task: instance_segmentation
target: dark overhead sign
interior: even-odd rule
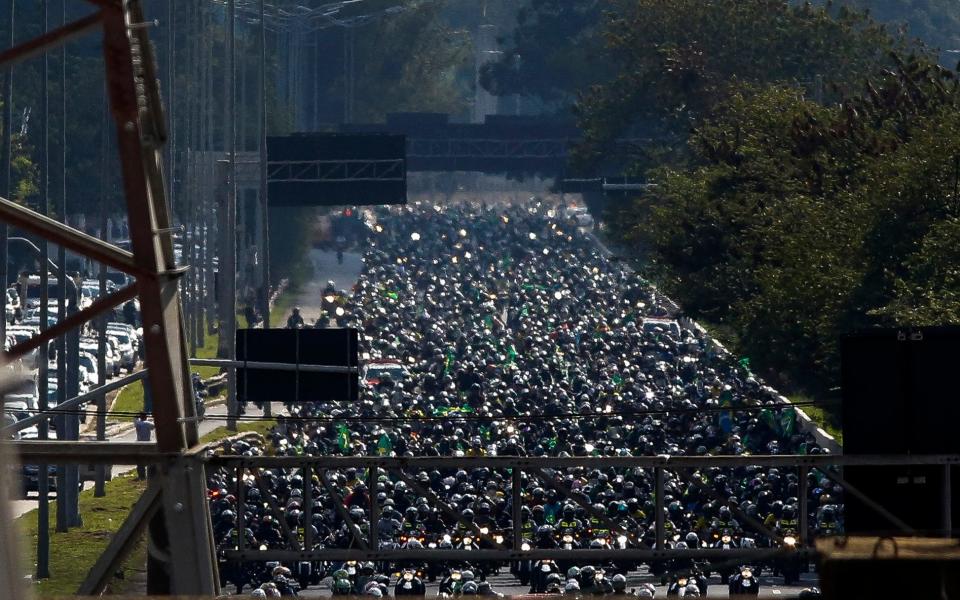
[[[237,396],[241,402],[290,402],[357,401],[359,396],[358,350],[358,330],[350,328],[330,328],[325,329],[242,329],[237,331],[236,344],[237,360],[254,363],[280,363],[298,368],[287,370],[241,367],[237,368]],[[313,372],[309,366],[350,367],[355,371],[351,373]]]
[[[332,133],[317,133],[268,138],[268,193],[270,206],[322,206],[406,204],[406,136],[371,133],[346,134]]]

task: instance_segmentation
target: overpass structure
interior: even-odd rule
[[[437,113],[398,113],[389,115],[384,124],[342,124],[338,130],[343,133],[383,133],[407,136],[407,171],[468,171],[494,174],[539,175],[553,177],[562,175],[566,170],[571,148],[579,139],[580,135],[574,123],[559,118],[518,116],[488,115],[483,123],[451,123],[449,115]]]

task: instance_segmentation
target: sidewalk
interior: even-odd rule
[[[127,442],[136,441],[136,436],[132,423],[119,423],[114,429],[108,429],[107,434],[108,441]],[[12,518],[16,518],[38,507],[38,496],[32,492],[28,499],[17,499],[11,501]],[[207,418],[199,424],[199,435],[204,435],[219,427],[226,425],[226,421],[220,418],[215,419]],[[208,417],[225,417],[227,413],[225,404],[208,406],[206,413]],[[112,470],[113,475],[119,475],[134,470],[136,465],[113,465]],[[263,413],[252,404],[247,407],[247,416],[262,416]],[[94,485],[92,480],[84,483],[84,489],[90,489]],[[55,500],[57,494],[51,493],[48,498]],[[274,409],[279,409],[282,405],[275,405]],[[87,439],[89,435],[83,437]]]

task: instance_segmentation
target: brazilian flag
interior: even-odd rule
[[[344,424],[338,425],[338,442],[339,448],[341,452],[345,452],[349,449],[350,441],[350,433],[348,428]]]

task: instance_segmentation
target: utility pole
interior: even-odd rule
[[[79,473],[77,465],[61,465],[58,470],[63,487],[58,487],[57,518],[57,531],[67,531],[70,527],[79,525],[78,500]],[[58,399],[61,403],[79,394],[78,376],[79,372],[79,358],[73,356],[75,331],[70,334],[57,338]],[[60,184],[60,218],[67,223],[66,138],[67,117],[66,108],[66,44],[60,46]],[[68,314],[76,313],[78,299],[67,295],[68,273],[66,267],[66,247],[58,245],[58,321],[65,320]],[[74,441],[79,440],[79,416],[75,411],[62,417],[63,430],[58,432],[58,438]],[[66,24],[66,0],[61,0],[61,26]]]
[[[13,79],[13,67],[11,63],[5,71],[3,102],[4,106],[3,115],[3,136],[0,151],[0,164],[3,170],[0,192],[3,198],[11,199],[12,175],[12,135]],[[8,227],[4,222],[0,227],[0,279],[5,290],[8,283]],[[15,0],[9,0],[8,29],[8,47],[12,49],[15,45]],[[0,322],[0,339],[6,339],[6,319],[2,318]]]
[[[108,239],[107,228],[108,224],[107,211],[108,172],[107,165],[109,150],[110,124],[107,89],[103,85],[103,108],[101,129],[100,184],[99,213],[99,228],[103,241]],[[106,385],[106,329],[107,319],[105,315],[100,315],[95,322],[98,334],[97,349],[98,386]],[[97,396],[96,435],[98,441],[105,441],[106,411],[106,393],[102,393]],[[97,464],[94,493],[95,497],[105,497],[106,466]],[[99,297],[105,297],[107,293],[106,265],[100,261],[98,270],[99,288]]]
[[[267,173],[267,149],[266,145],[267,135],[266,102],[266,37],[264,0],[259,0],[259,96],[259,138],[258,143],[259,157],[259,189],[262,235],[261,250],[262,285],[260,295],[261,304],[260,309],[263,316],[264,328],[270,328],[270,297],[271,293],[270,278],[270,253],[269,216]],[[269,416],[270,404],[265,403],[265,414]]]
[[[49,54],[44,52],[42,63],[41,86],[41,141],[40,190],[41,194],[39,212],[47,216],[49,211]],[[46,578],[50,577],[49,568],[49,493],[48,468],[46,464],[38,465],[38,532],[37,555],[37,578]],[[40,238],[40,258],[39,265],[40,287],[40,331],[48,330],[48,241]],[[48,410],[48,343],[44,343],[38,350],[38,376],[39,398],[38,405],[41,412]],[[42,11],[43,29],[45,33],[49,30],[48,13],[48,0],[42,0]],[[46,420],[39,424],[38,438],[45,441],[49,436],[49,425]]]
[[[226,341],[227,356],[231,361],[235,360],[236,312],[236,221],[237,190],[236,181],[236,124],[237,110],[234,86],[235,78],[235,0],[228,0],[228,49],[227,70],[230,84],[227,88],[227,147],[228,151],[227,214],[226,232],[227,240],[227,252],[221,263],[221,269],[226,268],[226,273],[221,273],[221,280],[226,289],[226,326],[220,330],[221,342]],[[237,425],[236,421],[239,409],[236,393],[236,369],[228,366],[228,419],[227,426],[229,430],[236,431]]]

